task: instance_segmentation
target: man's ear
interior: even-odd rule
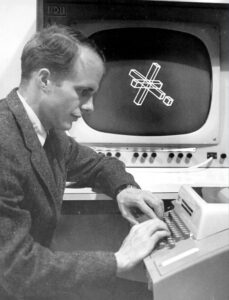
[[[50,80],[51,74],[49,70],[50,69],[44,68],[43,68],[39,70],[37,74],[38,75],[37,78],[38,84],[40,88],[44,91],[48,92],[50,89],[50,85],[51,81]]]

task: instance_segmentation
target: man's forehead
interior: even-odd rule
[[[104,71],[104,63],[102,59],[99,54],[92,49],[88,47],[83,46],[79,48],[81,49],[80,50],[78,59],[79,65],[80,63],[82,67],[93,68],[97,68],[100,70]]]

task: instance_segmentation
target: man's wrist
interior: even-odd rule
[[[122,185],[117,189],[115,193],[115,197],[117,197],[118,194],[125,189],[129,188],[140,189],[139,187],[131,184],[124,184]]]
[[[116,270],[117,275],[118,275],[128,270],[128,264],[126,259],[123,259],[125,258],[121,255],[119,254],[121,253],[118,252],[114,253],[115,256],[117,269]]]

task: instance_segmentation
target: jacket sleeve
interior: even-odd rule
[[[0,176],[0,299],[5,299],[2,294],[15,297],[14,299],[32,299],[37,296],[37,300],[45,296],[47,300],[59,293],[69,292],[73,293],[79,291],[82,284],[95,285],[105,285],[111,282],[115,278],[116,268],[116,261],[113,253],[107,252],[76,252],[72,253],[54,252],[36,242],[30,234],[32,222],[30,212],[22,208],[21,204],[24,198],[24,194],[26,190],[26,178],[23,173],[22,168],[16,158],[12,155],[8,149],[0,144],[0,167],[1,171]]]
[[[105,155],[96,153],[94,150],[86,146],[79,144],[72,138],[68,137],[69,150],[66,157],[67,163],[67,180],[75,182],[77,187],[91,187],[99,190],[115,199],[116,193],[120,186],[127,184],[133,185],[139,188],[139,186],[132,175],[126,171],[124,163],[113,157],[106,157]]]

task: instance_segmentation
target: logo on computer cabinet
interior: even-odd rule
[[[172,106],[174,99],[169,96],[163,91],[162,92],[163,83],[159,80],[155,79],[161,67],[159,64],[154,62],[155,63],[152,63],[145,77],[144,75],[143,75],[135,69],[131,69],[129,72],[129,75],[132,79],[130,84],[133,88],[138,89],[138,91],[133,101],[136,105],[141,106],[143,103],[148,93],[152,94],[154,96],[158,99],[162,101],[166,106]]]
[[[61,5],[49,5],[47,9],[47,12],[49,16],[66,16],[66,7]]]

